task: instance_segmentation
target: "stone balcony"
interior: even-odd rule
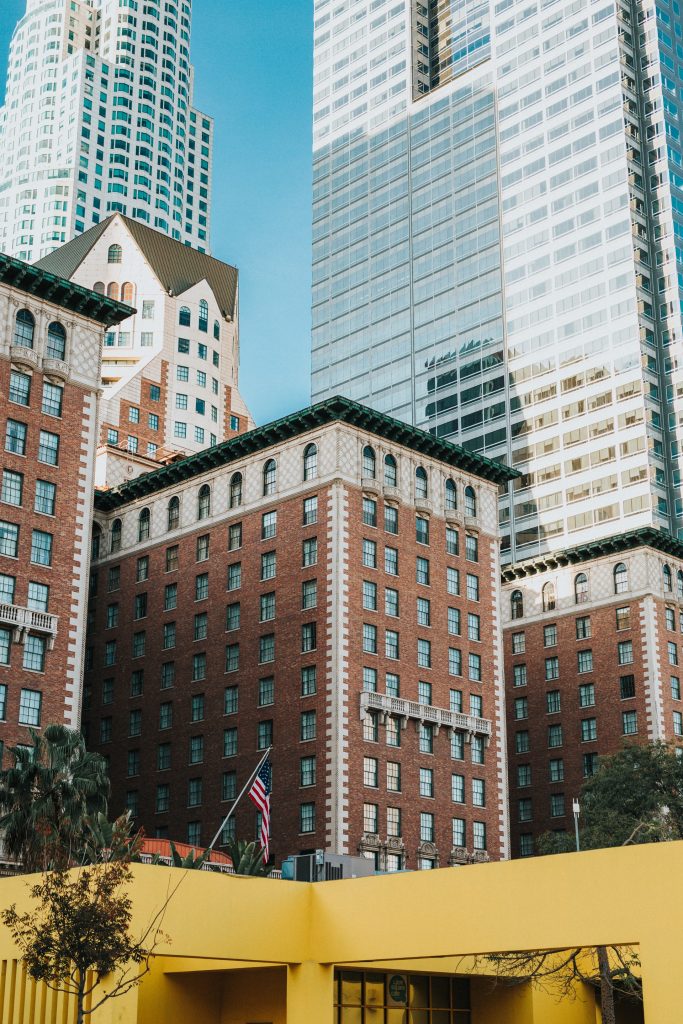
[[[48,648],[52,650],[57,631],[58,616],[52,614],[23,607],[12,604],[0,603],[0,626],[10,626],[13,630],[13,639],[15,643],[23,642],[26,634],[31,632],[48,635]]]
[[[489,720],[405,699],[374,692],[362,692],[360,696],[360,716],[363,721],[370,711],[377,711],[385,716],[389,715],[404,719],[404,728],[409,718],[421,723],[433,723],[438,730],[442,726],[450,729],[464,731],[468,741],[475,735],[484,737],[487,746],[492,733],[492,724]]]

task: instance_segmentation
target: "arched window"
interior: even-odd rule
[[[113,553],[117,552],[121,549],[122,527],[122,523],[121,519],[115,519],[111,527],[110,548],[110,552]]]
[[[392,455],[388,454],[385,458],[384,463],[384,483],[386,486],[397,487],[397,464],[396,460]]]
[[[58,322],[51,322],[48,329],[46,355],[50,358],[64,360],[65,356],[66,342],[66,332],[63,326]]]
[[[179,311],[179,326],[191,326],[191,313],[189,307],[186,306],[182,306]]]
[[[103,281],[97,281],[93,286],[93,291],[99,294],[105,295],[105,286]]]
[[[574,581],[575,601],[577,604],[586,603],[589,598],[589,584],[587,575],[584,573],[578,573]]]
[[[167,512],[167,529],[170,531],[175,529],[179,526],[180,518],[180,501],[178,496],[174,496],[168,501]]]
[[[673,588],[672,581],[672,574],[669,565],[665,563],[662,570],[663,576],[663,580],[664,590],[667,592],[671,592]]]
[[[118,283],[114,282],[110,282],[107,286],[107,296],[110,298],[118,301],[120,297],[120,289]]]
[[[264,496],[274,494],[276,489],[277,475],[277,468],[275,460],[271,459],[265,463],[263,470],[263,492]]]
[[[33,345],[35,325],[35,321],[33,316],[28,309],[20,309],[16,315],[14,335],[14,344],[23,347],[32,349]]]
[[[556,591],[554,583],[548,582],[542,587],[542,606],[544,612],[550,611],[556,609]]]
[[[129,282],[125,282],[121,287],[121,302],[131,305],[135,302],[135,287],[133,283]]]
[[[317,475],[317,457],[318,453],[316,445],[312,443],[305,446],[303,458],[303,477],[304,481],[314,479]]]
[[[477,504],[476,495],[473,487],[468,485],[464,491],[464,511],[466,516],[476,517],[477,513]]]
[[[102,535],[102,531],[100,525],[96,523],[93,526],[91,541],[91,560],[97,560],[100,556]]]
[[[679,598],[683,598],[683,570],[678,569],[677,574],[677,590]]]
[[[150,534],[150,511],[147,507],[140,510],[138,521],[138,541],[142,541],[148,539]]]
[[[211,490],[209,485],[206,484],[201,486],[198,493],[198,498],[197,519],[202,520],[209,517],[211,512]]]
[[[374,449],[371,446],[367,445],[363,448],[362,459],[362,476],[371,479],[375,479],[376,475],[376,457]]]
[[[628,589],[628,571],[625,563],[621,562],[614,567],[614,590],[615,594],[625,593]]]
[[[237,472],[231,477],[229,491],[229,506],[232,508],[240,506],[242,502],[242,495],[243,479],[241,473]]]
[[[218,320],[214,320],[213,329],[213,336],[215,340],[220,340],[220,325]]]
[[[202,299],[199,303],[199,317],[198,326],[200,331],[204,332],[208,332],[208,304],[206,300]]]
[[[523,596],[521,590],[516,590],[512,592],[510,600],[511,604],[511,619],[518,619],[522,618],[524,614],[523,601]]]
[[[420,466],[416,469],[415,478],[415,497],[419,500],[426,500],[428,496],[428,483],[427,474],[424,468]]]
[[[449,477],[445,482],[445,510],[457,510],[457,490],[455,482]]]
[[[108,253],[108,264],[121,263],[122,261],[122,246],[116,243],[109,246]]]

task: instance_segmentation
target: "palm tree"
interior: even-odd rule
[[[0,828],[7,856],[20,861],[25,871],[45,870],[67,866],[78,857],[88,819],[100,812],[106,813],[109,782],[105,760],[100,755],[88,752],[81,733],[59,724],[46,726],[41,734],[29,728],[32,746],[22,745],[9,749],[15,760],[14,765],[0,772]]]

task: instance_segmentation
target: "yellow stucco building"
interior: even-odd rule
[[[501,988],[482,976],[468,977],[468,955],[516,949],[551,949],[602,944],[636,945],[642,960],[646,1024],[680,1024],[683,1014],[679,982],[681,972],[680,929],[683,918],[683,842],[473,866],[313,884],[139,866],[133,867],[134,928],[141,933],[178,881],[182,881],[167,908],[162,926],[170,941],[159,947],[150,973],[127,996],[107,1002],[93,1017],[94,1024],[440,1024],[595,1024],[600,1018],[591,989],[579,986],[574,1000],[560,1001],[527,985]],[[7,929],[0,927],[0,1021],[4,1024],[72,1024],[74,1004],[27,980]],[[27,906],[27,877],[0,879],[0,905]],[[630,1022],[639,1016],[626,1011],[620,1020]]]

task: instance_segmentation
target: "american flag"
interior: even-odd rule
[[[272,788],[272,767],[268,757],[259,770],[249,791],[249,797],[261,814],[260,842],[263,852],[263,862],[267,863],[269,856],[270,810],[270,796]]]

